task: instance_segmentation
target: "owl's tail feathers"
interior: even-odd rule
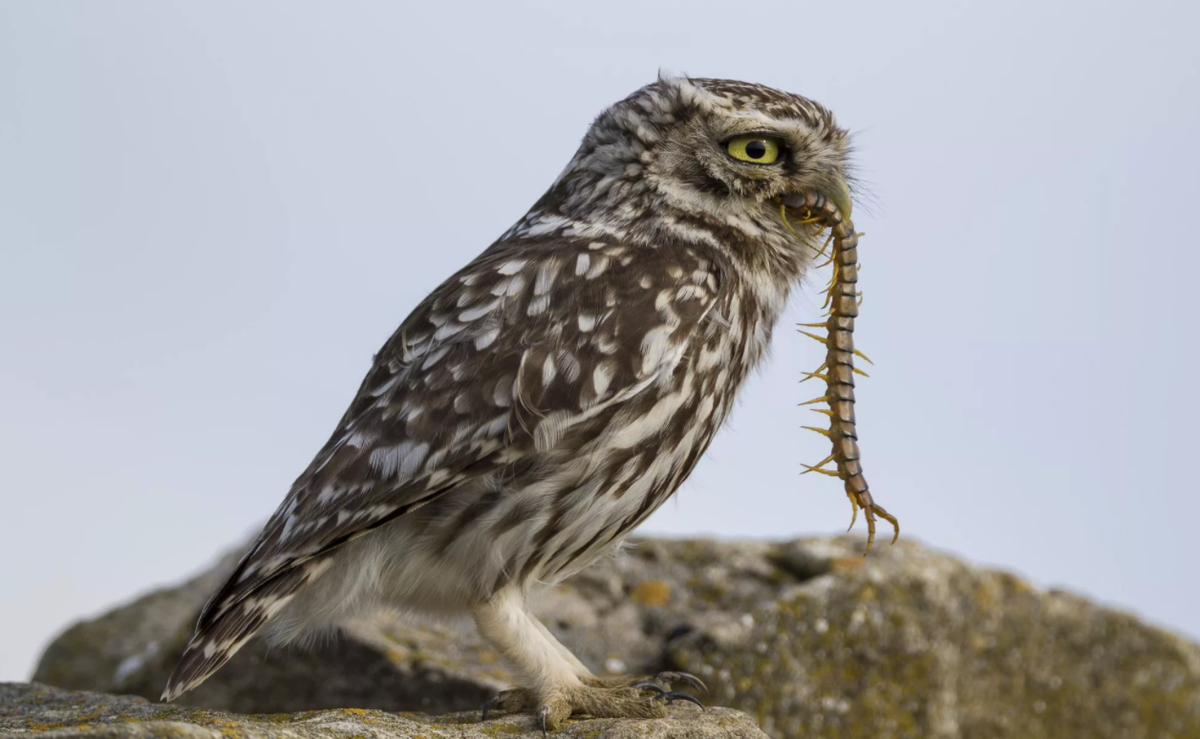
[[[327,561],[315,559],[283,569],[250,589],[238,588],[231,580],[204,610],[194,633],[166,685],[161,700],[165,702],[171,701],[199,685],[222,666],[269,620],[295,596],[300,587],[321,573]]]

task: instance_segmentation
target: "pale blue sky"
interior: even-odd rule
[[[858,164],[873,198],[858,213],[865,298],[858,336],[877,364],[858,395],[865,468],[880,501],[901,518],[906,537],[1126,608],[1179,632],[1200,638],[1195,536],[1200,500],[1191,472],[1197,437],[1197,182],[1200,165],[1200,14],[1195,3],[662,2],[522,3],[277,2],[64,2],[0,1],[0,567],[0,679],[25,679],[42,645],[67,622],[199,569],[267,517],[333,427],[381,343],[424,294],[522,215],[564,165],[596,112],[667,70],[767,83],[823,101],[858,135]],[[750,384],[733,419],[682,491],[645,525],[643,532],[778,537],[842,532],[850,509],[834,480],[798,478],[799,464],[824,457],[822,440],[802,430],[800,372],[820,363],[820,346],[783,329],[770,366]],[[788,322],[814,319],[819,301],[811,284],[795,297]]]

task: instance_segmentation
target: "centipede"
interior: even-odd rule
[[[821,343],[826,347],[825,361],[812,372],[806,372],[800,382],[815,379],[825,381],[825,394],[799,404],[803,406],[825,405],[808,409],[829,418],[829,427],[802,426],[829,439],[832,446],[831,453],[815,465],[803,464],[805,474],[811,472],[840,479],[852,506],[852,517],[849,530],[854,528],[860,509],[866,521],[868,534],[864,558],[870,551],[875,540],[877,518],[887,521],[894,527],[893,545],[898,539],[900,531],[898,520],[874,500],[862,469],[855,411],[855,376],[868,377],[866,373],[854,365],[856,356],[871,365],[871,360],[854,346],[853,334],[861,300],[858,284],[860,266],[858,260],[858,240],[863,234],[857,233],[848,213],[843,214],[829,198],[817,191],[779,199],[780,215],[788,229],[800,237],[788,212],[800,215],[796,225],[812,229],[818,237],[828,229],[829,234],[813,260],[827,259],[814,267],[818,270],[832,264],[832,273],[824,292],[824,322],[799,324],[800,333]]]

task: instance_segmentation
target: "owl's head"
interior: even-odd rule
[[[574,158],[538,206],[574,220],[591,223],[636,237],[657,238],[706,225],[755,241],[794,242],[780,219],[779,204],[795,194],[816,191],[824,194],[849,218],[852,198],[846,181],[849,138],[827,109],[806,98],[760,85],[729,80],[663,76],[603,112],[592,125]]]

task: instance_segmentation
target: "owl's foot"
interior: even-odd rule
[[[558,689],[547,694],[539,695],[528,689],[516,689],[504,691],[487,702],[483,708],[483,720],[493,712],[534,714],[543,733],[560,729],[564,720],[571,716],[585,716],[595,718],[628,718],[645,719],[666,717],[666,705],[678,699],[700,704],[692,695],[669,691],[657,682],[646,680],[636,680],[623,686],[611,687],[588,685]]]
[[[609,688],[624,687],[646,687],[650,689],[655,685],[665,688],[664,692],[671,691],[675,683],[680,683],[701,692],[707,692],[707,686],[697,677],[688,673],[672,671],[665,671],[653,676],[636,676],[628,675],[599,677],[593,676],[582,678],[583,684],[595,687],[605,687]]]

